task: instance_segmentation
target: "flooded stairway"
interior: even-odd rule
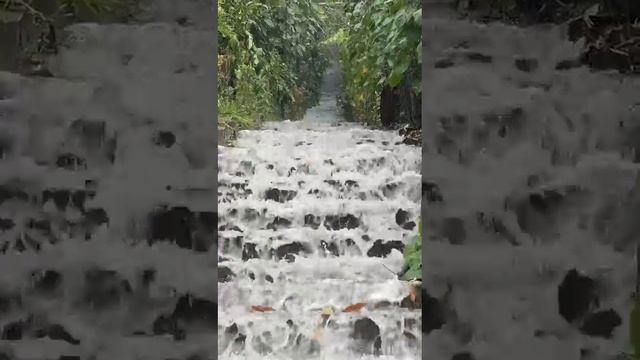
[[[417,233],[417,220],[420,210],[420,172],[421,156],[419,148],[403,145],[395,132],[372,130],[338,121],[335,109],[335,92],[330,90],[336,71],[327,75],[323,99],[318,107],[310,109],[304,121],[269,123],[261,130],[242,131],[235,147],[219,147],[218,209],[219,213],[219,359],[295,359],[299,358],[350,359],[379,355],[388,359],[418,359],[420,354],[420,311],[401,307],[400,303],[408,294],[408,287],[395,276],[402,266],[404,245]],[[368,303],[358,312],[341,312],[350,305]],[[334,310],[322,327],[322,312],[329,306]]]
[[[216,330],[215,253],[213,246],[216,231],[214,107],[214,31],[212,4],[208,1],[148,1],[139,21],[126,24],[76,24],[66,29],[59,55],[47,61],[52,77],[28,78],[9,73],[0,73],[0,313],[0,358],[23,360],[68,359],[214,359]]]
[[[428,12],[423,21],[425,55],[423,128],[425,133],[423,172],[429,193],[423,204],[425,233],[424,258],[427,289],[438,298],[450,283],[453,291],[446,304],[452,309],[445,326],[428,334],[423,345],[424,357],[442,360],[471,353],[474,359],[609,359],[628,349],[628,319],[635,276],[634,242],[637,228],[631,214],[636,214],[638,158],[631,149],[639,145],[640,114],[637,110],[639,79],[608,72],[594,72],[576,62],[582,44],[567,41],[564,26],[515,27],[497,23],[483,24],[460,20],[445,11]]]

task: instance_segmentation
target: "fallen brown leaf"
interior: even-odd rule
[[[272,307],[268,306],[266,306],[252,305],[251,307],[251,311],[254,312],[270,312],[275,310]]]
[[[344,310],[343,308],[342,312],[358,312],[368,304],[363,302],[362,302],[361,303],[357,303],[347,306]]]

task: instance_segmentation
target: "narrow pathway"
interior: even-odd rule
[[[335,66],[326,75],[321,103],[309,111],[303,121],[268,123],[262,130],[242,131],[235,147],[219,148],[219,273],[220,359],[297,359],[302,358],[353,359],[360,355],[377,353],[388,359],[416,359],[420,353],[420,311],[401,308],[399,304],[409,290],[392,272],[401,269],[403,247],[417,231],[416,221],[420,210],[420,148],[403,145],[397,133],[367,129],[340,121],[335,104],[339,81],[339,72]],[[331,305],[336,311],[318,333],[322,310]],[[362,302],[369,304],[358,313],[342,312],[347,306]],[[256,307],[252,313],[252,306],[268,307],[269,311]]]

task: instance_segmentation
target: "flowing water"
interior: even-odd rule
[[[373,355],[377,325],[381,344],[379,358],[398,359],[418,359],[421,350],[420,329],[420,311],[401,308],[397,305],[408,293],[408,287],[395,276],[403,264],[402,248],[417,232],[416,220],[420,211],[421,149],[400,144],[401,138],[394,132],[367,129],[357,125],[341,122],[337,113],[335,97],[339,80],[335,66],[326,75],[320,104],[309,111],[303,121],[268,123],[261,130],[242,131],[234,147],[219,147],[218,207],[221,229],[219,233],[219,273],[228,276],[219,283],[219,359],[296,359],[301,358],[354,359]],[[338,309],[316,337],[322,310],[328,305]],[[368,341],[351,339],[358,325],[374,333]],[[359,302],[369,303],[360,313],[344,313],[339,310]],[[273,312],[250,312],[251,306],[270,306]]]
[[[639,157],[630,150],[640,145],[639,78],[594,70],[574,63],[584,44],[568,42],[565,27],[544,25],[525,28],[496,23],[476,23],[424,6],[423,33],[425,66],[423,72],[424,181],[439,193],[424,201],[424,239],[425,287],[437,297],[449,283],[454,288],[448,302],[456,316],[441,329],[430,332],[423,342],[424,355],[431,359],[450,359],[454,353],[469,352],[477,359],[608,359],[629,349],[628,321],[635,275],[634,243],[637,239],[637,178]],[[572,267],[601,284],[600,305],[591,316],[590,329],[570,324],[561,314],[563,306],[572,307],[566,296],[560,296],[560,286]],[[576,299],[588,299],[591,295],[575,290]],[[592,322],[599,317],[608,319],[598,325]]]

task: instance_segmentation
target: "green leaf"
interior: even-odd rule
[[[422,279],[422,238],[421,234],[422,226],[420,221],[418,226],[419,230],[418,234],[414,238],[412,242],[405,249],[404,254],[404,258],[405,262],[404,266],[407,270],[401,277],[402,280]]]

